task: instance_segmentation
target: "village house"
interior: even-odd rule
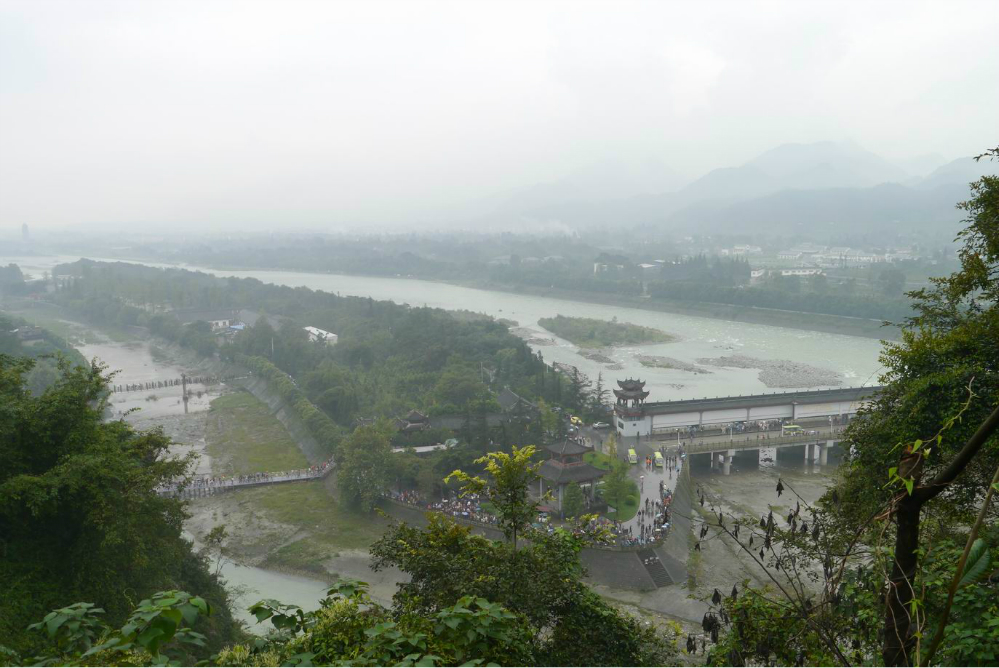
[[[308,334],[310,342],[322,342],[328,345],[335,345],[338,340],[338,335],[312,326],[307,326],[303,328]]]

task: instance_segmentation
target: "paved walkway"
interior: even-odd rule
[[[660,482],[665,490],[674,490],[680,469],[684,464],[683,459],[678,459],[675,467],[671,469],[668,465],[661,468],[655,466],[653,461],[652,467],[646,468],[645,457],[650,456],[640,452],[638,456],[639,462],[629,466],[629,475],[639,485],[640,495],[639,510],[644,510],[647,499],[650,507],[654,507],[655,502],[660,501]],[[632,535],[636,537],[641,536],[641,528],[643,524],[647,527],[651,525],[651,514],[643,519],[638,514],[632,519],[624,523],[625,529],[631,529]],[[666,458],[676,456],[676,448],[666,450]],[[625,449],[625,459],[627,456],[627,449]]]

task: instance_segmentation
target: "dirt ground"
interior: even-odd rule
[[[750,460],[736,460],[731,475],[725,476],[717,472],[698,470],[694,476],[695,489],[703,493],[705,501],[702,507],[695,497],[694,510],[702,520],[694,523],[696,536],[705,520],[709,525],[708,535],[700,543],[700,552],[692,551],[693,559],[688,565],[691,575],[689,589],[695,596],[705,599],[710,597],[716,587],[726,595],[735,584],[742,588],[742,582],[748,578],[753,585],[771,584],[771,580],[749,555],[728,536],[710,525],[717,524],[718,512],[722,513],[727,524],[735,518],[747,518],[755,522],[772,510],[779,525],[783,527],[788,513],[799,501],[803,507],[814,502],[828,489],[835,466],[806,466],[789,451],[767,466],[759,466]],[[784,491],[779,498],[776,490],[778,479],[783,483]],[[762,546],[758,538],[754,544],[754,552]],[[741,534],[742,543],[748,545],[747,535]],[[808,511],[802,512],[807,521]]]

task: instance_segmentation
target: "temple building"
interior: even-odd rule
[[[405,416],[395,420],[395,425],[398,430],[407,433],[429,429],[431,426],[428,416],[414,409]]]
[[[630,401],[631,407],[638,407],[643,403],[650,393],[644,389],[645,381],[630,379],[622,381],[617,381],[620,389],[614,389],[613,392],[617,399],[617,405],[628,406]]]
[[[619,434],[629,436],[640,434],[642,428],[641,424],[644,419],[643,406],[650,392],[644,389],[645,381],[633,379],[617,380],[619,388],[612,390],[617,400],[614,409],[614,417]]]
[[[595,484],[606,472],[585,462],[582,457],[588,452],[592,452],[593,448],[573,439],[566,438],[563,442],[545,446],[551,457],[542,463],[539,471],[540,479],[540,493],[543,497],[547,489],[552,491],[555,498],[555,507],[561,514],[565,486],[574,483],[579,483],[585,497],[593,501]]]

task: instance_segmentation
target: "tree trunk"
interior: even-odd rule
[[[916,551],[919,546],[921,501],[907,495],[901,502],[896,513],[897,530],[894,552],[894,561],[888,584],[887,601],[885,613],[883,657],[885,666],[910,666],[915,662],[914,621],[910,613],[910,604],[914,597],[914,580],[918,564]]]

